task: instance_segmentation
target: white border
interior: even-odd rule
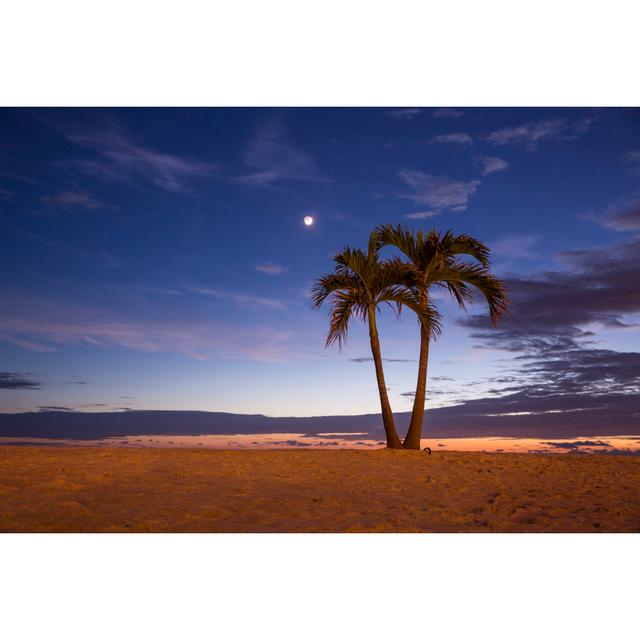
[[[319,638],[536,638],[631,638],[637,635],[637,577],[640,566],[636,535],[371,535],[32,535],[20,534],[0,537],[1,592],[3,637],[13,640],[37,638],[111,640],[115,638]]]
[[[503,106],[635,106],[639,104],[637,76],[639,4],[628,0],[565,2],[557,1],[470,0],[426,1],[300,0],[166,1],[6,0],[0,8],[1,104],[14,106],[83,105],[317,106],[386,105]]]

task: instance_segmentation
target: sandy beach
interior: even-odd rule
[[[640,532],[640,458],[628,456],[443,452],[426,453],[382,450],[307,450],[231,451],[171,449],[32,447],[0,447],[0,532]]]

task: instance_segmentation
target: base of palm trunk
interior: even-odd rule
[[[410,428],[407,434],[403,443],[403,446],[405,449],[420,450],[421,446],[421,431],[415,430]]]

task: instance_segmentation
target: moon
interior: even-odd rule
[[[307,226],[312,226],[314,222],[314,218],[312,216],[308,215],[304,217],[303,221],[306,227]]]

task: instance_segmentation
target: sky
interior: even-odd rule
[[[332,270],[332,255],[346,245],[365,248],[372,227],[386,222],[472,234],[492,248],[492,270],[508,284],[511,315],[493,329],[488,322],[486,305],[478,297],[465,313],[443,295],[437,300],[445,319],[443,333],[431,350],[427,408],[466,407],[487,416],[529,415],[570,420],[593,411],[621,430],[639,423],[640,403],[640,109],[440,108],[391,107],[387,108],[0,109],[0,411],[7,413],[44,410],[117,411],[136,409],[204,410],[275,416],[353,415],[380,411],[366,327],[354,320],[345,349],[324,348],[328,308],[314,311],[307,295],[314,279]],[[382,311],[378,326],[393,411],[410,411],[415,384],[419,333],[415,316]]]

